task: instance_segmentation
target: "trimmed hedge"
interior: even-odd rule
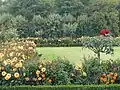
[[[6,87],[0,87],[0,90],[120,90],[120,85],[62,85],[60,86],[20,86]]]
[[[91,37],[86,37],[76,38],[72,39],[72,38],[67,37],[65,38],[54,38],[56,39],[51,38],[47,39],[37,38],[23,38],[26,40],[31,40],[35,42],[38,48],[39,47],[70,47],[75,46],[75,47],[79,46],[83,46],[84,42],[88,41],[93,38]],[[113,46],[120,46],[120,37],[115,37],[117,38],[113,38]]]

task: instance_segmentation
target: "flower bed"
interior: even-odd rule
[[[98,58],[96,58],[84,59],[84,61],[81,66],[80,64],[77,65],[71,64],[68,60],[64,60],[60,58],[57,58],[59,59],[53,61],[51,60],[41,60],[40,61],[39,56],[35,49],[35,43],[31,41],[12,41],[14,42],[9,42],[3,43],[1,47],[0,48],[0,85],[5,86],[24,85],[74,85],[85,85],[92,84],[90,85],[97,84],[116,84],[120,83],[120,60],[111,61],[113,60],[103,61],[99,62]]]

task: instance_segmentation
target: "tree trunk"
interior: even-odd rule
[[[97,55],[100,63],[100,52],[97,53]]]

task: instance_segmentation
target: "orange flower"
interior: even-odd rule
[[[4,70],[2,73],[2,76],[5,76],[7,74]]]
[[[45,74],[42,74],[42,78],[45,78]]]
[[[113,80],[116,80],[117,79],[115,75],[113,78]]]
[[[106,77],[106,74],[101,75],[104,77]]]
[[[9,73],[5,76],[5,80],[9,80],[11,78],[11,74]]]
[[[50,83],[53,81],[50,79],[47,81]]]
[[[37,69],[36,74],[39,75],[40,73],[39,69],[38,71]]]
[[[111,79],[111,83],[114,83],[116,81],[112,80]]]
[[[107,79],[105,78],[102,80],[105,82],[107,82]]]
[[[111,76],[115,75],[111,72],[108,74]]]
[[[107,77],[110,77],[110,74],[108,74]]]
[[[5,80],[9,80],[10,78],[6,76],[5,79]]]
[[[100,77],[100,80],[103,81],[105,79],[102,77]]]
[[[0,67],[0,72],[2,69],[2,67]]]
[[[25,80],[28,81],[31,79],[28,77],[26,77]]]
[[[37,81],[37,78],[33,78],[33,81]]]
[[[41,81],[43,79],[40,77],[39,76],[38,81]]]
[[[107,86],[109,83],[110,82],[106,82]]]
[[[5,70],[5,66],[4,68],[2,65],[1,70]]]
[[[20,77],[19,73],[15,73],[14,76],[15,78],[19,78]]]

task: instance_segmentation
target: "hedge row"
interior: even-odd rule
[[[69,38],[53,38],[55,39],[51,38],[49,39],[35,38],[28,38],[26,39],[34,41],[37,45],[39,48],[39,46],[42,47],[63,47],[76,46],[76,47],[79,46],[83,46],[83,43],[93,38],[91,37],[83,37],[79,38],[73,38],[75,39]],[[116,46],[120,46],[120,37],[115,37],[117,38],[113,38],[113,45]]]
[[[66,86],[68,85],[64,86],[63,85],[61,86],[20,86],[6,87],[0,87],[0,90],[120,90],[120,85],[72,85]]]

